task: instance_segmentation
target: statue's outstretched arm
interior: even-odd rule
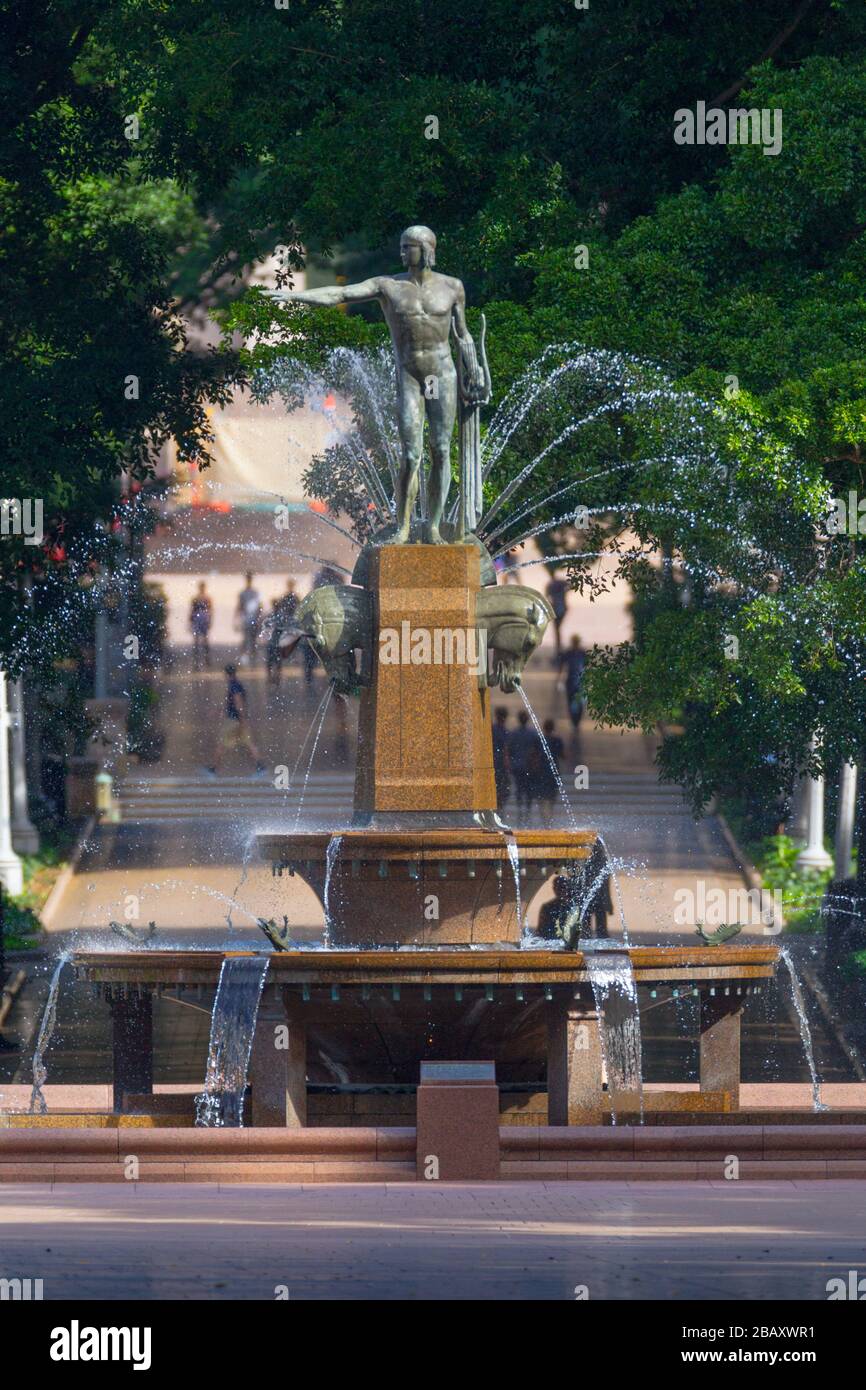
[[[268,290],[264,293],[277,303],[290,302],[335,307],[344,304],[364,302],[380,298],[381,291],[378,278],[375,277],[354,285],[337,285],[302,291]]]

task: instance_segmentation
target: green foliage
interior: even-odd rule
[[[313,311],[303,305],[289,304],[276,306],[259,291],[255,290],[217,313],[223,332],[223,346],[228,351],[236,334],[242,336],[245,344],[238,350],[238,362],[247,375],[259,370],[266,371],[284,362],[288,356],[315,369],[323,368],[330,350],[340,347],[363,349],[375,348],[387,339],[387,330],[384,323],[371,324],[359,315],[348,315],[337,309],[319,308]]]
[[[821,900],[832,878],[832,868],[824,871],[798,869],[796,863],[800,848],[788,835],[779,834],[765,838],[758,846],[753,860],[762,876],[764,887],[781,893],[787,931],[794,933],[811,933],[821,930]]]
[[[156,687],[147,679],[140,677],[131,684],[129,706],[127,716],[127,752],[137,756],[142,763],[158,761],[164,738],[157,726],[157,719],[160,703],[160,694]]]
[[[38,945],[42,930],[39,914],[59,873],[64,866],[73,844],[73,834],[67,829],[60,831],[45,831],[41,836],[41,844],[38,854],[22,856],[24,883],[23,893],[13,898],[4,895],[4,943],[7,951],[35,949]]]
[[[168,601],[162,585],[146,581],[132,588],[129,606],[129,627],[139,638],[139,650],[138,659],[142,666],[152,666],[160,662],[166,634]]]
[[[169,270],[176,245],[195,234],[197,217],[190,198],[164,179],[151,180],[125,131],[129,108],[115,82],[97,31],[112,9],[105,3],[82,6],[64,0],[45,8],[7,2],[1,10],[7,62],[3,78],[4,124],[0,144],[0,265],[5,283],[0,312],[5,362],[0,384],[4,495],[42,501],[45,543],[27,546],[21,537],[4,537],[0,549],[0,657],[6,665],[15,660],[19,627],[27,621],[27,589],[31,579],[75,587],[77,580],[68,573],[68,554],[78,546],[80,562],[93,540],[92,518],[107,515],[116,500],[120,470],[144,477],[160,444],[173,435],[183,456],[202,458],[208,432],[204,403],[225,398],[211,364],[185,353],[183,327],[169,293]],[[72,624],[56,636],[74,651]]]
[[[828,496],[863,487],[866,420],[865,12],[860,2],[791,6],[790,1],[594,0],[586,11],[529,0],[387,4],[382,0],[295,0],[287,9],[235,0],[61,0],[40,10],[14,0],[2,7],[10,62],[5,76],[0,201],[7,366],[1,386],[8,493],[46,499],[46,546],[5,542],[0,557],[0,657],[17,660],[31,577],[49,614],[70,613],[95,555],[88,524],[110,512],[121,466],[142,477],[157,446],[173,434],[183,457],[207,461],[206,405],[258,370],[275,374],[288,353],[310,370],[338,346],[378,350],[386,329],[363,314],[276,309],[256,291],[222,309],[223,352],[213,360],[186,351],[175,295],[232,294],[231,276],[278,244],[289,276],[309,249],[326,255],[350,235],[393,265],[400,226],[422,219],[439,234],[439,267],[464,278],[472,306],[486,306],[494,390],[500,403],[531,361],[555,343],[627,354],[604,382],[584,363],[503,451],[488,481],[488,501],[574,419],[590,418],[582,432],[564,435],[500,514],[500,547],[537,528],[548,553],[571,540],[567,509],[579,503],[596,510],[570,567],[573,583],[591,597],[602,589],[593,551],[612,548],[619,581],[633,585],[641,610],[635,642],[618,653],[598,653],[587,684],[596,714],[643,727],[681,715],[684,732],[664,744],[662,773],[684,780],[697,806],[715,792],[745,791],[770,809],[782,804],[815,727],[824,729],[827,767],[861,750],[866,712],[862,541],[825,533]],[[772,158],[756,147],[679,146],[672,140],[674,111],[697,101],[783,109],[783,150]],[[84,617],[58,625],[69,650],[87,634]],[[360,492],[340,475],[345,505],[361,509]],[[310,487],[323,492],[327,458],[311,469]],[[626,387],[645,396],[595,408]],[[139,140],[124,138],[128,115],[139,116]],[[576,246],[589,246],[589,268],[575,267]],[[128,375],[140,378],[138,399],[123,394]]]
[[[866,950],[861,950],[849,954],[841,969],[845,978],[851,981],[862,981],[866,974]]]

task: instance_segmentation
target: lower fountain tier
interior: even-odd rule
[[[434,949],[369,951],[294,949],[283,952],[140,948],[121,951],[74,951],[71,962],[76,977],[93,985],[110,998],[155,990],[207,990],[216,988],[226,958],[269,956],[268,985],[315,989],[409,986],[420,987],[548,987],[561,989],[567,994],[590,981],[587,959],[599,953],[599,947],[592,951],[535,949],[515,950],[488,949],[445,951]],[[628,946],[627,951],[636,983],[651,986],[705,986],[723,996],[740,986],[773,978],[779,955],[778,945],[726,944],[715,946]],[[609,945],[606,955],[618,949]]]
[[[602,1087],[601,1024],[591,985],[591,957],[626,954],[600,944],[592,951],[510,949],[290,950],[269,954],[250,1068],[253,1126],[307,1124],[307,1080],[316,1076],[323,1049],[346,1064],[346,1072],[381,1074],[383,1065],[415,1082],[419,1060],[494,1057],[505,1075],[547,1078],[548,1124],[601,1125],[609,1106]],[[736,1110],[739,1098],[741,1013],[747,997],[775,972],[777,946],[629,947],[627,952],[636,984],[699,996],[701,1108]],[[122,1113],[128,1096],[150,1096],[153,1076],[152,998],[161,995],[202,1006],[214,992],[228,956],[262,957],[267,953],[144,949],[121,952],[74,952],[71,964],[78,979],[89,982],[110,1005],[113,1031],[114,1109]],[[275,1047],[274,1027],[286,1024],[289,1047]]]
[[[528,904],[550,879],[603,853],[595,831],[519,830],[507,833],[474,828],[397,831],[354,829],[338,834],[311,832],[258,835],[258,849],[276,873],[296,873],[316,891],[326,917],[331,945],[359,947],[370,945],[470,945],[518,942],[521,936],[514,871],[520,886],[521,922]],[[509,855],[509,845],[516,846],[516,865]]]

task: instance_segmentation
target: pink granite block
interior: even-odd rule
[[[284,1129],[266,1128],[248,1129],[248,1157],[259,1154],[284,1155],[288,1157],[312,1155],[325,1157],[356,1156],[375,1159],[377,1151],[377,1132],[375,1128],[365,1127],[339,1128],[318,1126],[314,1128]]]
[[[372,1163],[358,1162],[316,1162],[315,1167],[315,1182],[389,1182],[409,1180],[415,1181],[415,1166],[404,1162],[380,1160]]]
[[[500,1152],[502,1161],[513,1158],[530,1159],[538,1160],[540,1153],[539,1126],[500,1126]]]
[[[545,1126],[538,1129],[539,1158],[543,1159],[578,1158],[594,1156],[625,1161],[631,1159],[634,1153],[634,1127],[576,1126]]]
[[[504,1159],[501,1163],[501,1179],[522,1179],[526,1178],[537,1179],[568,1178],[571,1165],[564,1159],[557,1161],[532,1159],[528,1160],[520,1159]]]
[[[693,1180],[698,1177],[698,1163],[691,1161],[676,1161],[666,1160],[655,1162],[633,1160],[629,1162],[610,1161],[569,1162],[568,1167],[569,1180],[582,1179],[600,1181],[624,1180],[629,1181],[651,1181]]]
[[[740,1180],[769,1180],[773,1181],[786,1180],[823,1179],[828,1178],[828,1164],[823,1160],[808,1160],[791,1159],[787,1160],[766,1160],[758,1162],[741,1162],[739,1170]]]
[[[54,1176],[54,1165],[49,1163],[36,1166],[29,1163],[10,1163],[0,1163],[0,1183],[23,1183],[36,1186],[49,1190]]]
[[[376,1154],[379,1159],[414,1159],[416,1142],[416,1131],[414,1127],[381,1127],[376,1130],[376,1137],[377,1141]]]
[[[760,1157],[763,1150],[763,1136],[761,1127],[728,1124],[716,1126],[649,1126],[634,1129],[634,1146],[636,1159],[671,1160],[700,1160],[716,1153]]]
[[[27,1156],[48,1155],[52,1161],[61,1161],[67,1156],[75,1157],[87,1155],[116,1156],[118,1152],[119,1131],[113,1129],[59,1128],[23,1128],[0,1129],[0,1161]]]
[[[125,1184],[127,1181],[123,1167],[116,1162],[91,1161],[78,1163],[72,1162],[54,1166],[54,1182],[59,1183],[76,1182]]]

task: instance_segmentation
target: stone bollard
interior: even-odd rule
[[[417,1090],[416,1169],[418,1181],[479,1181],[498,1180],[500,1173],[499,1093],[495,1078],[495,1064],[491,1061],[421,1062],[420,1085]]]

